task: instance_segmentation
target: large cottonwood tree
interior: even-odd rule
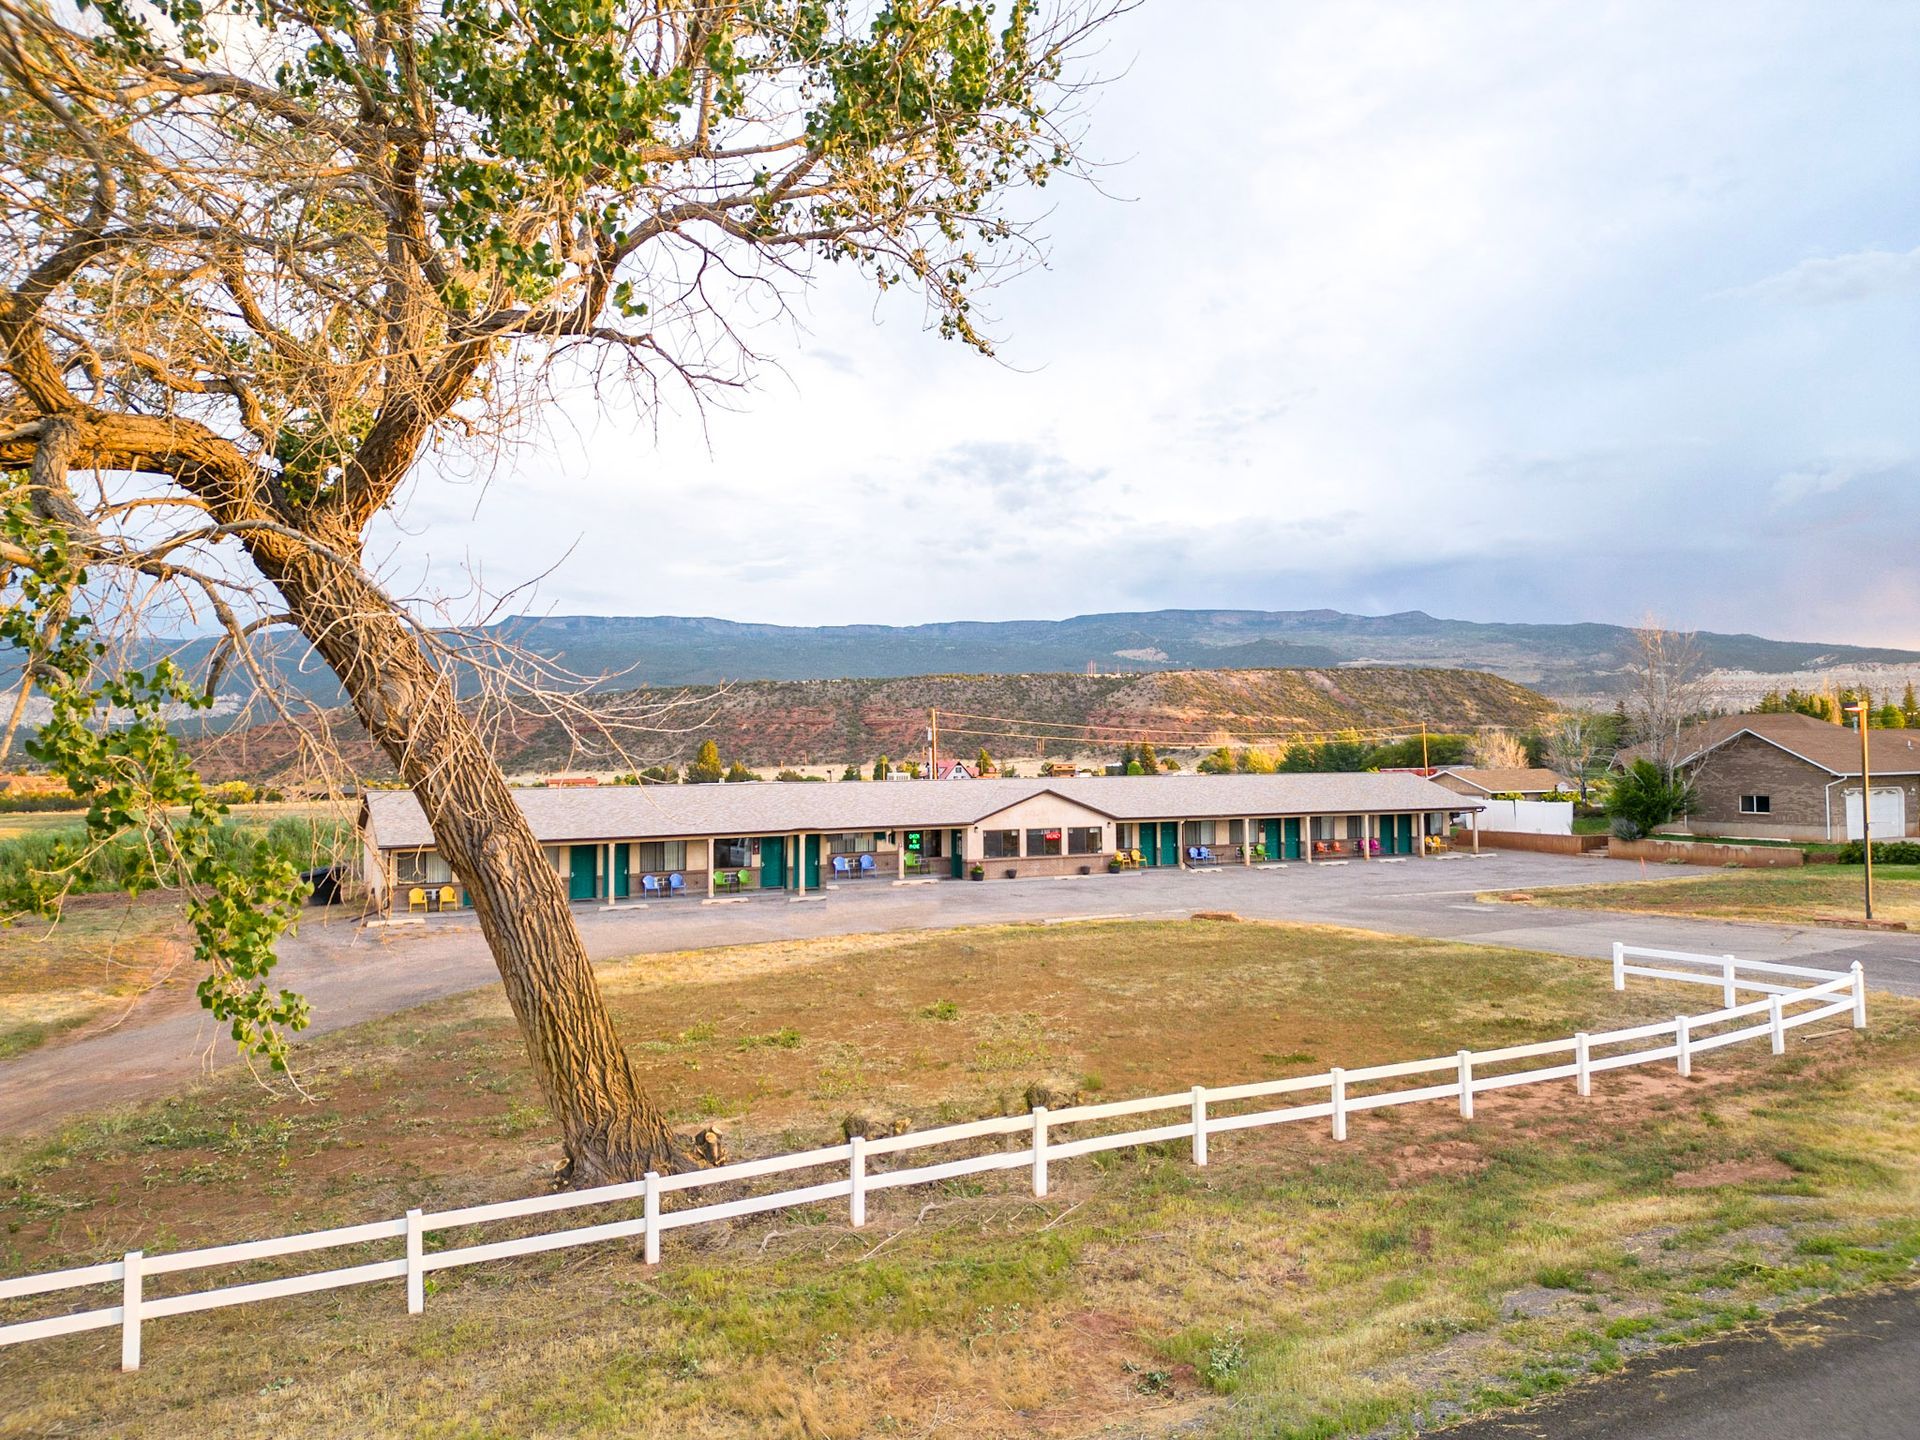
[[[145,674],[105,691],[81,623],[110,596],[187,595],[224,629],[238,663],[272,626],[296,629],[336,673],[360,721],[418,795],[442,853],[470,894],[579,1184],[690,1162],[634,1078],[599,995],[564,893],[457,694],[448,657],[364,563],[365,536],[429,451],[495,447],[562,385],[619,381],[650,402],[662,386],[737,385],[753,368],[743,329],[835,261],[919,294],[940,333],[986,349],[972,306],[978,287],[1033,252],[1009,197],[1074,164],[1072,137],[1057,118],[1081,81],[1072,67],[1112,6],[767,0],[81,0],[82,7],[0,0],[0,266],[0,466],[13,473],[0,549],[11,629],[63,709],[43,751],[103,797],[98,826],[145,824],[192,779],[157,763],[160,699],[181,693],[178,676]],[[297,999],[269,993],[270,936],[227,944],[250,901],[274,909],[258,877],[225,895],[201,950],[215,972],[207,1001],[244,1042],[268,1045],[299,1016]],[[140,746],[87,719],[87,705],[147,717]]]

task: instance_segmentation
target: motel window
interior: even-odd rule
[[[1747,794],[1740,797],[1740,809],[1742,814],[1769,814],[1771,809],[1770,794]]]
[[[1346,838],[1350,840],[1360,840],[1365,838],[1365,816],[1347,816],[1346,821]]]
[[[1245,825],[1245,820],[1236,819],[1228,822],[1228,844],[1246,844]]]
[[[1069,854],[1079,855],[1101,854],[1103,833],[1101,827],[1073,827],[1067,831],[1067,848]]]
[[[686,868],[687,845],[685,841],[668,841],[664,842],[642,842],[634,847],[637,872],[649,872],[682,871]]]
[[[990,859],[1017,858],[1019,854],[1019,832],[1015,830],[987,830],[982,833],[982,852],[984,857]]]
[[[1188,821],[1188,843],[1203,846],[1211,846],[1215,841],[1215,822],[1211,820]]]
[[[1311,818],[1310,831],[1310,838],[1314,840],[1329,840],[1334,838],[1335,817],[1321,816],[1315,816]]]
[[[403,885],[442,885],[452,881],[452,873],[448,864],[432,850],[396,854],[394,867],[396,883]]]
[[[1058,828],[1036,829],[1026,831],[1026,853],[1030,856],[1057,856],[1062,854],[1063,838],[1063,831]]]
[[[870,831],[856,833],[832,835],[829,839],[829,854],[841,854],[873,853],[876,848],[876,835]]]
[[[758,862],[752,840],[742,838],[719,839],[715,843],[715,864],[722,869],[749,868]]]

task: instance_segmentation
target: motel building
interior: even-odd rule
[[[1480,803],[1410,773],[978,779],[961,783],[755,783],[518,789],[513,793],[574,901],[610,905],[783,894],[791,898],[862,883],[971,879],[977,866],[984,881],[1105,873],[1116,860],[1126,869],[1358,861],[1427,855],[1427,838],[1446,835],[1455,817],[1475,817]],[[466,905],[410,791],[370,791],[362,805],[363,877],[378,908],[397,915]]]

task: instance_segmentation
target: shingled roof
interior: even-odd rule
[[[1768,743],[1836,777],[1856,776],[1861,772],[1859,731],[1795,712],[1746,714],[1708,719],[1684,732],[1680,764],[1690,765],[1743,734]],[[1892,729],[1869,731],[1870,765],[1875,775],[1920,774],[1920,732]],[[1644,747],[1634,747],[1621,753],[1628,760],[1645,755]]]
[[[1477,802],[1411,774],[1364,774],[1200,775],[1038,779],[983,779],[962,785],[912,781],[621,786],[515,789],[514,797],[540,840],[547,843],[704,836],[728,837],[803,832],[825,833],[969,826],[1031,797],[1051,793],[1117,821],[1478,810]],[[411,791],[369,791],[362,818],[371,842],[383,850],[431,847],[432,831]]]

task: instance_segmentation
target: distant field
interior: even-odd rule
[[[351,806],[324,802],[278,802],[233,807],[230,817],[236,824],[265,825],[281,818],[318,820],[336,816],[351,820],[353,813]],[[0,841],[12,836],[63,830],[78,830],[82,825],[84,811],[38,812],[0,813]]]
[[[1601,1076],[1591,1103],[1549,1087],[1485,1095],[1474,1123],[1441,1104],[1357,1116],[1344,1146],[1314,1123],[1219,1137],[1203,1172],[1179,1144],[1060,1163],[1045,1202],[1006,1176],[877,1194],[862,1232],[837,1204],[670,1236],[657,1271],[625,1243],[433,1276],[425,1317],[408,1319],[397,1284],[150,1323],[139,1379],[116,1377],[111,1333],[0,1352],[0,1434],[526,1436],[1234,1436],[1330,1440],[1544,1392],[1639,1347],[1721,1329],[1789,1301],[1904,1272],[1920,1248],[1920,1006],[1875,996],[1872,1030],[1799,1031],[1783,1059],[1757,1047],[1713,1053],[1686,1082],[1664,1069]],[[1316,928],[1191,922],[1008,927],[706,950],[605,966],[606,988],[645,1080],[680,1122],[713,1121],[741,1156],[836,1140],[849,1112],[871,1127],[1025,1109],[1030,1084],[1110,1098],[1452,1051],[1667,1015],[1700,995],[1654,984],[1615,995],[1595,962]],[[490,989],[324,1037],[303,1048],[306,1101],[238,1079],[73,1125],[50,1143],[0,1145],[0,1269],[9,1272],[538,1192],[559,1154],[501,997]]]
[[[0,929],[0,1061],[91,1023],[123,1012],[146,996],[164,995],[186,1001],[198,976],[182,973],[181,963],[190,953],[179,901],[162,895],[131,901],[119,896],[102,896],[74,902],[58,925],[28,920]]]
[[[1804,868],[1768,870],[1714,870],[1661,881],[1545,888],[1525,893],[1525,903],[1562,908],[1618,911],[1792,924],[1859,918],[1862,913],[1863,867],[1822,865]],[[1920,930],[1920,867],[1875,864],[1875,918],[1900,921]],[[1497,892],[1482,898],[1511,901],[1515,894]]]

